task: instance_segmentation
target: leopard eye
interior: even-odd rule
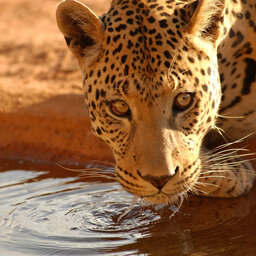
[[[117,101],[112,101],[110,104],[110,109],[113,114],[119,117],[126,117],[130,115],[130,109],[127,103],[121,100],[115,100]]]
[[[192,104],[194,99],[194,94],[192,93],[181,93],[177,95],[174,101],[173,109],[175,112],[179,112],[187,110]]]

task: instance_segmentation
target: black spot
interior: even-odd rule
[[[129,66],[127,65],[125,65],[124,74],[127,75],[129,74]]]
[[[189,62],[194,63],[195,62],[194,58],[193,58],[189,56],[188,58]]]
[[[119,34],[113,37],[114,42],[115,42],[119,39],[120,39],[121,36]]]
[[[165,28],[169,26],[168,25],[166,19],[162,20],[160,20],[159,23],[161,28]]]
[[[169,51],[165,50],[167,51],[164,51],[164,54],[167,59],[171,59],[171,55]]]
[[[208,117],[207,122],[207,123],[211,122],[211,117]]]
[[[197,87],[199,84],[199,78],[195,77],[195,83]]]
[[[122,43],[120,43],[118,47],[113,51],[113,55],[114,55],[122,50]]]
[[[168,69],[170,66],[170,62],[169,61],[165,61],[165,65]]]
[[[103,134],[102,133],[102,132],[98,126],[97,130],[96,130],[99,135]]]
[[[119,13],[117,12],[119,11],[115,10],[112,15],[113,16],[115,16]]]
[[[247,66],[245,70],[246,75],[243,83],[242,94],[245,95],[250,93],[250,89],[253,82],[255,81],[256,77],[256,64],[255,60],[254,60],[250,58],[247,58],[243,60],[246,62]]]
[[[167,40],[167,42],[166,40],[167,44],[171,46],[173,50],[174,48],[175,50],[175,46],[171,41]]]
[[[154,27],[153,29],[149,29],[148,32],[151,36],[153,34],[156,33],[156,29]]]
[[[232,86],[232,90],[233,89],[237,87],[237,84],[235,82]]]
[[[161,46],[163,44],[162,41],[158,40],[156,42],[157,45]]]
[[[231,38],[235,36],[235,34],[232,28],[231,28],[229,32],[230,39]]]
[[[172,21],[174,24],[178,23],[178,19],[174,18],[173,17]]]
[[[205,92],[209,91],[208,90],[207,84],[206,86],[205,83],[202,87]]]
[[[95,95],[96,100],[98,100],[100,95],[100,92],[97,88]]]
[[[178,41],[175,37],[171,37],[171,39],[174,43],[178,43]]]
[[[154,23],[155,22],[155,18],[151,16],[151,17],[148,18],[148,22],[150,23]]]
[[[175,35],[175,33],[170,29],[166,32],[170,35],[176,36]]]
[[[224,80],[224,74],[222,72],[220,75],[220,82],[222,83]]]
[[[124,24],[120,24],[118,27],[117,26],[115,30],[118,32],[122,31],[120,30],[124,30],[128,27]]]
[[[108,74],[105,80],[105,83],[108,84],[109,80],[109,76]]]
[[[239,31],[238,31],[236,35],[237,36],[237,40],[232,44],[232,48],[233,47],[239,46],[237,45],[239,44],[243,41],[244,37],[242,33]]]
[[[132,44],[131,40],[128,40],[128,43],[127,48],[130,49],[133,47],[133,42]]]
[[[131,29],[130,34],[130,35],[134,37],[134,36],[138,34],[139,30],[140,29],[135,29],[133,32]]]
[[[133,24],[133,19],[129,18],[128,20],[127,18],[127,23],[131,25]]]
[[[92,85],[90,84],[88,87],[88,93],[91,93],[92,89]]]
[[[126,13],[127,16],[129,16],[135,13],[134,12],[133,10],[128,10]]]
[[[89,77],[92,77],[94,72],[92,69],[89,74]]]
[[[160,33],[158,33],[155,37],[155,39],[162,39],[162,37]]]
[[[121,59],[121,62],[124,64],[126,62],[127,56],[128,55],[123,55]]]
[[[111,83],[113,83],[116,77],[116,75],[113,75],[111,78]]]
[[[120,21],[123,20],[119,17],[120,18],[116,18],[114,21],[115,23]]]
[[[101,97],[105,97],[106,95],[106,91],[102,89],[101,89],[100,93]]]
[[[236,71],[238,69],[234,68],[231,70],[231,75],[233,75]]]
[[[91,104],[94,110],[96,109],[96,106],[93,100]]]
[[[142,12],[142,14],[145,14],[143,15],[148,16],[150,11],[148,9],[144,9]]]
[[[188,51],[188,48],[185,46],[183,46],[183,51]]]

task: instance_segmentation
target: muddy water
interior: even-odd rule
[[[221,200],[189,197],[184,203],[179,212],[170,219],[173,207],[159,209],[136,204],[128,214],[119,222],[118,217],[128,208],[132,200],[132,196],[122,190],[114,178],[113,169],[101,166],[99,169],[76,172],[64,169],[58,166],[39,165],[32,162],[14,162],[1,160],[0,165],[0,255],[119,255],[193,255],[256,256],[256,188],[247,196],[238,199],[228,200]],[[88,169],[96,166],[88,164]]]

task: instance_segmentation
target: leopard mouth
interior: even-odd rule
[[[196,185],[200,176],[201,172],[200,163],[189,175],[185,177],[181,180],[177,179],[178,180],[170,180],[160,189],[155,186],[150,181],[146,180],[141,177],[141,181],[144,183],[135,183],[130,180],[124,178],[121,174],[117,173],[118,180],[120,184],[125,190],[150,204],[160,205],[165,204],[169,205],[176,202],[180,200],[181,197],[186,197],[189,192],[197,191]]]
[[[184,180],[179,183],[180,187],[174,192],[169,193],[165,191],[159,190],[157,192],[146,195],[140,196],[142,199],[148,203],[153,204],[159,205],[163,204],[168,205],[175,204],[180,201],[183,201],[183,198],[186,198],[188,193],[192,192],[192,193],[196,191],[196,185],[198,181],[198,179],[200,175],[200,168],[197,168],[195,172],[194,171],[194,175],[189,178]]]

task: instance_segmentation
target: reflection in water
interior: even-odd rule
[[[190,197],[183,204],[180,210],[170,220],[174,207],[167,207],[161,208],[136,204],[125,215],[121,216],[131,203],[133,197],[121,189],[116,180],[111,168],[93,165],[87,170],[76,172],[56,166],[39,165],[32,162],[22,163],[7,161],[1,161],[0,172],[0,255],[158,255],[238,255],[252,256],[256,255],[256,213],[255,200],[256,188],[248,196],[230,200],[222,200]]]

